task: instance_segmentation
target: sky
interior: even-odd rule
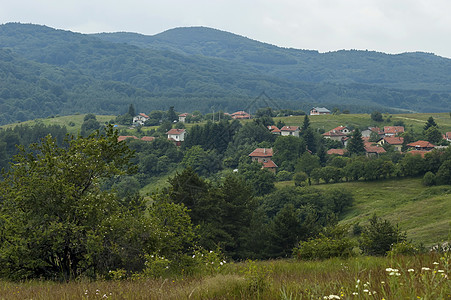
[[[419,51],[432,53],[451,59],[451,0],[445,0],[166,0],[162,1],[148,0],[13,0],[0,0],[0,24],[10,22],[33,23],[61,29],[84,33],[112,32],[123,31],[153,35],[175,27],[204,26],[219,29],[282,47],[315,50],[326,52],[345,49],[370,50],[394,54]]]

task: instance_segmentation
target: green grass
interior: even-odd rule
[[[358,257],[347,259],[331,259],[323,261],[298,261],[290,259],[255,262],[229,263],[216,274],[199,274],[189,277],[172,277],[168,278],[112,281],[99,280],[95,281],[81,280],[65,283],[59,283],[44,281],[30,281],[19,283],[0,281],[0,299],[7,299],[324,299],[334,294],[341,299],[449,299],[451,295],[451,263],[449,254],[440,255],[435,253],[414,256],[384,257]],[[392,274],[387,268],[398,269]]]
[[[422,132],[424,124],[431,115],[439,126],[441,131],[444,132],[451,131],[451,119],[449,113],[416,113],[414,114],[391,114],[391,122],[375,122],[371,119],[369,114],[351,114],[329,115],[309,116],[310,122],[313,129],[321,129],[328,131],[338,126],[366,127],[371,126],[376,126],[380,127],[387,126],[392,126],[395,121],[403,121],[408,129],[412,126],[413,130],[418,133]],[[280,120],[284,122],[288,125],[293,125],[300,126],[303,124],[304,116],[292,116],[290,117],[278,117],[274,118],[275,122]],[[384,120],[390,115],[384,114]]]
[[[341,219],[341,223],[350,223],[359,222],[364,225],[374,213],[381,217],[399,225],[401,229],[407,231],[408,237],[416,243],[424,243],[424,245],[429,246],[448,239],[451,231],[451,186],[426,187],[422,186],[420,178],[405,178],[403,179],[392,179],[366,182],[364,181],[314,185],[314,187],[321,189],[337,188],[349,190],[353,195],[355,200],[354,205],[345,212]],[[276,187],[292,186],[295,184],[291,181],[277,183]]]
[[[39,119],[17,123],[0,126],[0,128],[9,128],[14,127],[21,124],[25,125],[29,125],[31,126],[37,123],[41,123],[45,125],[56,125],[65,126],[70,134],[78,134],[81,128],[85,114],[76,114],[78,115],[60,116],[51,118]],[[96,117],[100,124],[108,122],[116,117],[111,115],[97,115]],[[74,124],[71,127],[70,124]]]

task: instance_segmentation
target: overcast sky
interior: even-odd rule
[[[431,52],[451,59],[451,0],[249,0],[166,0],[162,1],[144,0],[0,0],[0,23],[15,22],[40,24],[55,28],[87,33],[126,31],[152,35],[175,27],[196,26],[205,26],[227,31],[260,41],[284,47],[317,50],[324,52],[346,49],[372,50],[390,53],[397,53],[418,51]]]

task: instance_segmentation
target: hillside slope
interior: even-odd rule
[[[125,112],[130,103],[134,103],[137,110],[145,112],[156,109],[167,110],[170,105],[175,105],[178,111],[195,111],[209,112],[213,106],[217,110],[232,111],[246,109],[255,110],[262,106],[268,106],[268,102],[255,103],[254,99],[263,91],[273,99],[269,105],[278,108],[310,109],[313,104],[350,110],[355,113],[376,110],[387,112],[412,111],[438,112],[451,110],[451,93],[435,90],[406,90],[389,88],[378,85],[357,83],[347,84],[339,83],[335,80],[308,80],[301,76],[290,76],[289,68],[295,58],[297,67],[293,72],[305,72],[313,77],[322,75],[312,69],[322,70],[331,76],[342,78],[342,74],[335,74],[328,68],[313,64],[308,68],[298,68],[301,64],[308,61],[307,57],[325,57],[315,52],[279,48],[226,33],[203,29],[193,36],[177,29],[152,37],[126,33],[114,34],[87,35],[30,24],[8,23],[0,26],[0,115],[0,124],[26,120],[54,115],[92,112],[99,114],[120,114]],[[440,83],[438,76],[444,76],[440,70],[426,68],[424,72],[438,74],[430,80]],[[134,40],[145,39],[140,46],[127,44],[123,37]],[[158,40],[159,47],[148,47],[148,40]],[[343,82],[355,82],[343,76]],[[223,35],[227,37],[227,44],[221,41]],[[191,44],[183,45],[192,38]],[[210,44],[210,49],[201,47]],[[259,56],[262,61],[255,61]]]
[[[234,34],[214,29],[203,27],[190,27],[188,28],[175,28],[153,36],[148,36],[130,33],[106,33],[94,35],[103,39],[118,43],[126,43],[142,47],[154,49],[163,49],[189,55],[199,55],[225,59],[233,62],[237,62],[272,75],[291,80],[319,83],[323,82],[345,84],[355,83],[376,85],[389,88],[408,89],[425,89],[439,91],[451,91],[451,59],[440,57],[433,54],[418,52],[393,55],[371,51],[343,50],[334,52],[322,53],[315,51],[282,48],[253,40]]]

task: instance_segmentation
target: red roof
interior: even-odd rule
[[[404,141],[404,138],[402,137],[391,136],[387,137],[384,137],[385,142],[391,145],[402,145]]]
[[[177,115],[180,117],[186,117],[190,115],[187,113],[183,113],[181,114]]]
[[[347,136],[347,134],[343,133],[340,131],[331,131],[324,133],[321,135],[326,136]]]
[[[345,149],[329,149],[327,152],[328,155],[344,155],[346,151]]]
[[[384,153],[386,152],[384,148],[377,146],[365,146],[365,151],[368,153],[376,153],[381,154],[379,153]]]
[[[273,149],[271,148],[256,148],[253,152],[248,155],[251,157],[272,157],[273,155]]]
[[[444,139],[451,139],[451,132],[446,132],[444,136]]]
[[[155,140],[155,137],[145,136],[140,139],[143,141],[149,142]]]
[[[284,126],[279,130],[282,131],[294,131],[299,130],[299,127],[297,126]]]
[[[421,148],[433,148],[436,146],[430,143],[431,142],[425,141],[420,140],[409,144],[406,145],[410,147]]]
[[[270,159],[264,162],[263,163],[263,168],[277,168],[278,166]]]
[[[130,138],[133,139],[139,139],[135,136],[118,136],[118,142],[123,141]]]
[[[385,126],[384,129],[384,133],[387,134],[395,134],[395,135],[399,133],[403,133],[405,131],[403,126]]]
[[[145,118],[149,119],[149,115],[148,117],[147,115],[143,113],[139,113],[139,115]]]
[[[251,116],[247,112],[243,111],[240,111],[236,112],[231,114],[231,115],[233,119],[249,119]]]
[[[280,132],[280,129],[278,127],[271,125],[267,127],[269,128],[268,129],[272,132]]]
[[[171,135],[179,135],[185,132],[185,129],[173,129],[169,130],[166,134]]]

